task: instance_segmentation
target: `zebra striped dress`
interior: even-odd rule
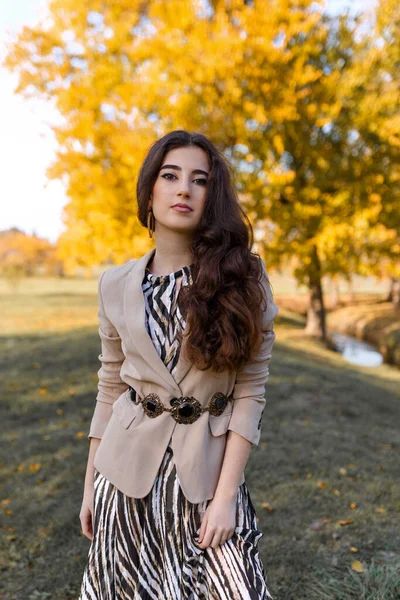
[[[232,537],[216,548],[201,549],[194,539],[199,532],[202,518],[211,500],[193,504],[186,499],[179,485],[170,440],[151,491],[145,498],[137,499],[126,496],[96,470],[94,477],[94,507],[93,536],[84,573],[79,600],[265,600],[273,598],[267,589],[264,568],[259,554],[258,543],[262,535],[257,526],[257,519],[246,483],[239,486],[237,495],[236,528]],[[146,327],[160,356],[173,375],[179,356],[179,346],[176,340],[176,331],[184,329],[184,320],[176,300],[180,285],[191,283],[191,264],[166,276],[156,276],[150,272],[147,265],[142,285],[146,309]]]

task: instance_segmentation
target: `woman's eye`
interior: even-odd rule
[[[175,178],[177,177],[173,174],[171,173],[166,173],[160,176],[168,180],[172,180],[169,178]],[[205,185],[207,184],[207,180],[203,178],[198,178],[194,180],[194,181],[201,185]]]

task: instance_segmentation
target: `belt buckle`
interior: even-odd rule
[[[200,402],[196,398],[187,396],[183,396],[178,398],[174,398],[169,402],[172,404],[171,415],[174,419],[176,421],[181,424],[190,424],[196,421],[200,416],[202,412],[202,408]]]
[[[143,408],[145,412],[150,418],[154,418],[158,416],[164,412],[164,406],[159,397],[157,393],[150,393],[145,396],[142,402]]]
[[[225,409],[228,403],[228,397],[224,393],[220,392],[216,392],[213,396],[209,403],[209,411],[211,415],[216,416],[220,416]]]

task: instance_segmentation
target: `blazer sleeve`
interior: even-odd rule
[[[121,379],[120,374],[121,367],[125,359],[125,356],[122,350],[121,339],[115,327],[107,317],[105,312],[102,294],[102,283],[106,270],[100,277],[98,285],[98,316],[99,326],[98,330],[101,341],[101,352],[98,357],[101,362],[101,366],[97,373],[98,375],[98,392],[96,398],[96,404],[90,427],[88,438],[94,437],[101,439],[112,415],[112,406],[115,401],[122,393],[128,389],[127,383]]]
[[[244,363],[237,371],[233,393],[233,409],[228,429],[236,432],[255,445],[259,444],[261,433],[261,422],[266,402],[265,395],[265,385],[269,376],[269,364],[272,354],[272,349],[276,336],[274,329],[274,319],[280,310],[274,302],[264,262],[261,258],[263,270],[262,283],[267,300],[267,306],[263,311],[263,340],[259,352],[253,361]]]

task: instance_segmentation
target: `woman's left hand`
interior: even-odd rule
[[[235,531],[236,523],[236,513],[237,497],[232,499],[215,496],[211,501],[204,514],[202,519],[198,541],[199,548],[205,549],[210,545],[213,549],[222,544],[232,536]]]

